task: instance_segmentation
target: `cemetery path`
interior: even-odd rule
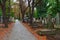
[[[35,38],[35,36],[26,29],[20,21],[16,20],[16,21],[13,28],[12,27],[12,31],[10,35],[8,40],[37,40],[37,38]]]

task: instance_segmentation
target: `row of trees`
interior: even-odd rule
[[[30,21],[29,23],[32,24],[33,22],[33,18],[37,18],[38,19],[44,17],[42,18],[46,18],[46,16],[49,20],[50,22],[51,18],[55,18],[58,12],[59,14],[59,18],[60,16],[60,1],[58,0],[28,0],[29,13],[29,17]],[[36,10],[33,9],[36,8]],[[32,3],[31,4],[31,2],[32,2]],[[32,6],[31,7],[31,5],[32,5]],[[23,18],[24,18],[24,17],[23,16]]]
[[[3,22],[5,25],[5,27],[8,27],[8,23],[11,15],[12,15],[11,6],[11,0],[0,0],[0,8],[1,12],[0,10],[0,16],[4,17],[3,18]]]

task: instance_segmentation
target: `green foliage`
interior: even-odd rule
[[[47,14],[51,14],[53,18],[54,16],[55,18],[57,11],[57,5],[56,0],[48,0],[47,9]],[[48,6],[48,4],[49,4],[49,5]]]
[[[57,0],[57,11],[60,12],[60,0]]]
[[[2,3],[2,0],[0,0],[0,3]]]
[[[34,18],[38,18],[38,15],[37,10],[38,9],[34,10]]]
[[[0,16],[2,16],[2,11],[0,7]]]
[[[46,2],[47,4],[46,0],[41,0],[42,2],[42,3],[36,6],[38,15],[40,17],[45,17],[46,15],[46,10],[47,12],[46,6]]]
[[[38,4],[37,3],[36,9],[37,7],[37,15],[40,17],[45,17],[50,14],[53,16],[51,17],[55,17],[57,12],[57,8],[58,10],[60,13],[60,1],[58,7],[57,7],[57,3],[56,0],[40,0],[43,2]]]
[[[14,12],[11,12],[10,15],[12,17],[14,17]]]
[[[9,8],[9,4],[8,0],[6,2],[6,14],[8,17]]]
[[[12,9],[10,7],[11,3],[9,4],[9,0],[7,0],[6,3],[6,14],[7,16],[11,16],[14,17],[14,13]],[[10,11],[10,9],[11,9],[11,10]],[[10,1],[11,2],[11,0]]]

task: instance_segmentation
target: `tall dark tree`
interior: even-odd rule
[[[23,0],[19,0],[20,12],[21,10],[22,16],[22,22],[25,22],[24,19],[25,10],[25,6]],[[24,9],[23,10],[23,8],[24,8]]]
[[[31,25],[33,23],[33,19],[34,7],[34,0],[28,0],[28,4],[29,10],[29,17],[30,21],[29,21]],[[32,1],[32,4],[31,3]],[[30,4],[31,4],[31,5],[30,5]],[[32,7],[31,6],[32,5]]]
[[[32,0],[32,12],[30,16],[30,20],[31,24],[33,23],[33,19],[34,9],[34,0]]]
[[[30,6],[31,0],[28,0],[28,2],[29,14],[28,13],[29,19],[32,19],[31,18],[31,4]],[[33,21],[29,20],[30,25],[32,22]]]
[[[5,27],[8,27],[7,23],[8,25],[6,18],[7,20],[6,13],[6,0],[1,0],[1,4],[2,12],[3,16],[2,14],[3,18],[3,22],[5,25]]]
[[[9,0],[8,0],[9,4],[8,5],[8,21],[9,23],[10,13],[11,5],[11,1]]]

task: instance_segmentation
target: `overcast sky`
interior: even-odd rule
[[[16,2],[16,0],[13,0],[13,2]]]

